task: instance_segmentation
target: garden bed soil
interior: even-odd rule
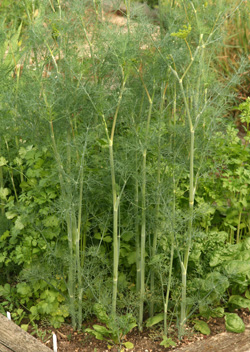
[[[240,334],[232,333],[227,332],[225,327],[224,318],[212,318],[207,321],[211,331],[210,336],[204,335],[193,330],[191,325],[186,330],[186,336],[179,342],[176,329],[170,330],[170,336],[176,343],[176,348],[171,347],[167,348],[160,345],[162,338],[162,330],[158,328],[144,330],[142,333],[135,329],[124,337],[124,341],[131,341],[135,347],[131,350],[124,349],[124,351],[143,352],[165,352],[169,351],[182,352],[250,352],[250,313],[248,309],[243,309],[236,312],[242,318],[246,326],[245,332]],[[96,340],[91,334],[84,332],[75,332],[70,325],[65,324],[58,330],[48,327],[40,327],[39,331],[48,332],[42,337],[42,342],[48,347],[53,349],[51,332],[54,331],[58,339],[58,352],[119,352],[119,346],[115,346],[108,348],[107,342]],[[93,321],[85,325],[83,329],[99,322]]]

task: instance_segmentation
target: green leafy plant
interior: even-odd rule
[[[96,325],[98,324],[93,325],[92,329],[90,328],[85,329],[85,331],[90,333],[100,340],[105,340],[109,345],[112,344],[123,346],[128,349],[133,349],[134,345],[129,341],[125,342],[123,340],[125,335],[129,332],[135,327],[137,326],[135,320],[131,314],[124,315],[120,317],[119,316],[115,322],[112,317],[108,317],[108,316],[104,308],[101,304],[95,304],[94,309],[97,317],[101,323],[105,324],[105,326],[101,325]]]
[[[145,316],[151,316],[145,323],[149,328],[164,320],[164,346],[174,344],[167,334],[172,318],[179,323],[179,336],[183,335],[189,317],[198,304],[202,315],[224,316],[224,309],[248,304],[237,296],[248,292],[249,277],[248,243],[245,239],[249,232],[249,142],[249,111],[248,100],[240,107],[242,123],[245,128],[242,142],[235,126],[224,119],[235,100],[231,93],[238,81],[234,75],[225,85],[214,66],[223,34],[220,30],[235,11],[227,1],[222,0],[215,10],[211,4],[197,1],[187,2],[159,1],[160,28],[144,18],[134,15],[133,3],[126,1],[126,24],[120,29],[104,19],[103,2],[70,2],[52,1],[46,2],[26,1],[14,6],[6,0],[0,10],[11,10],[7,20],[1,23],[0,82],[1,137],[0,144],[0,249],[1,297],[3,310],[8,307],[19,323],[27,316],[30,323],[45,318],[57,327],[69,317],[74,328],[81,329],[83,320],[94,311],[100,322],[88,331],[99,338],[123,348],[132,346],[125,338],[126,333],[136,326],[143,330]],[[111,318],[102,306],[94,303],[105,300],[111,308]],[[18,19],[13,18],[13,9],[17,9]],[[134,313],[125,314],[126,307]],[[220,306],[231,295],[229,302]]]
[[[225,316],[225,322],[227,331],[238,333],[241,333],[245,331],[245,327],[244,323],[240,317],[237,314],[233,313],[227,313]]]
[[[205,321],[199,320],[195,320],[194,329],[202,333],[202,334],[209,335],[210,335],[211,332],[209,327],[207,323]]]
[[[168,337],[164,336],[162,341],[161,341],[160,345],[165,347],[166,348],[171,347],[175,347],[176,345],[176,343],[170,338],[166,338]]]
[[[45,318],[56,328],[59,328],[69,314],[66,305],[64,304],[65,298],[57,291],[49,289],[47,284],[39,281],[33,285],[33,287],[25,283],[19,283],[15,286],[11,286],[7,284],[0,286],[0,296],[2,300],[0,307],[2,313],[5,313],[7,310],[11,312],[13,320],[20,325],[23,319],[28,319],[30,324],[37,320]]]

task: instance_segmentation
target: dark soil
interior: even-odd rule
[[[186,330],[186,336],[180,341],[178,340],[177,331],[173,328],[169,330],[169,335],[176,343],[176,348],[172,347],[166,348],[160,345],[162,338],[162,330],[160,326],[153,329],[146,329],[141,333],[136,328],[131,332],[125,336],[123,342],[129,341],[134,344],[134,348],[129,351],[136,352],[163,352],[172,351],[177,348],[187,346],[199,341],[204,340],[210,341],[211,337],[226,331],[224,320],[224,318],[212,318],[207,321],[210,327],[211,333],[208,337],[193,330],[192,323]],[[108,343],[105,341],[96,340],[95,337],[88,333],[84,332],[85,328],[97,323],[95,320],[90,323],[85,325],[82,332],[73,331],[70,325],[64,324],[60,329],[56,329],[48,327],[40,326],[38,333],[31,333],[49,347],[53,350],[52,341],[52,330],[56,333],[58,341],[58,352],[118,352],[123,350],[118,346],[113,346],[108,348]],[[244,309],[236,311],[243,320],[246,325],[250,325],[250,313],[248,309]],[[203,343],[203,351],[205,351],[204,347],[207,343]],[[214,351],[218,351],[216,345]],[[125,347],[123,351],[128,351]]]

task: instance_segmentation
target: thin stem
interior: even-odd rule
[[[130,34],[130,0],[126,0],[125,3],[126,3],[127,19],[128,34]]]
[[[238,219],[237,231],[236,242],[237,244],[240,243],[240,227],[241,223],[242,211],[240,211]]]
[[[15,184],[13,171],[11,167],[8,167],[8,169],[11,181],[15,196],[16,202],[18,202],[18,197],[17,190]],[[6,147],[8,154],[8,156],[10,156],[10,152],[8,142],[6,138],[5,140]]]
[[[4,188],[3,173],[3,166],[0,166],[0,189],[3,189]],[[1,214],[4,215],[5,213],[5,205],[3,200],[1,200]]]

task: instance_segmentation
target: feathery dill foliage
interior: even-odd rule
[[[229,15],[237,11],[227,2],[192,2],[160,1],[158,23],[153,23],[126,1],[127,13],[121,26],[112,23],[112,13],[102,14],[102,3],[77,1],[45,1],[24,3],[28,5],[20,10],[21,30],[4,32],[4,25],[1,33],[6,39],[1,55],[0,80],[5,82],[1,94],[1,125],[2,131],[0,168],[1,196],[1,216],[11,220],[1,246],[5,251],[0,270],[13,273],[17,270],[31,286],[43,280],[49,285],[46,289],[60,291],[71,318],[73,327],[81,328],[84,308],[85,314],[97,302],[103,304],[108,311],[111,306],[112,319],[116,320],[118,315],[124,313],[129,298],[140,329],[147,311],[152,318],[156,312],[164,311],[164,332],[166,336],[171,313],[178,317],[180,337],[183,333],[189,312],[198,304],[190,280],[207,273],[196,255],[204,236],[210,236],[202,230],[201,223],[211,210],[211,204],[205,205],[196,200],[196,191],[209,173],[209,158],[214,155],[213,144],[214,133],[222,124],[221,120],[233,98],[231,88],[237,84],[237,75],[221,81],[213,68],[216,55],[221,49],[224,25]],[[7,49],[13,53],[7,64],[3,53]],[[42,258],[48,258],[49,265],[38,265]],[[13,20],[9,17],[6,26]]]

